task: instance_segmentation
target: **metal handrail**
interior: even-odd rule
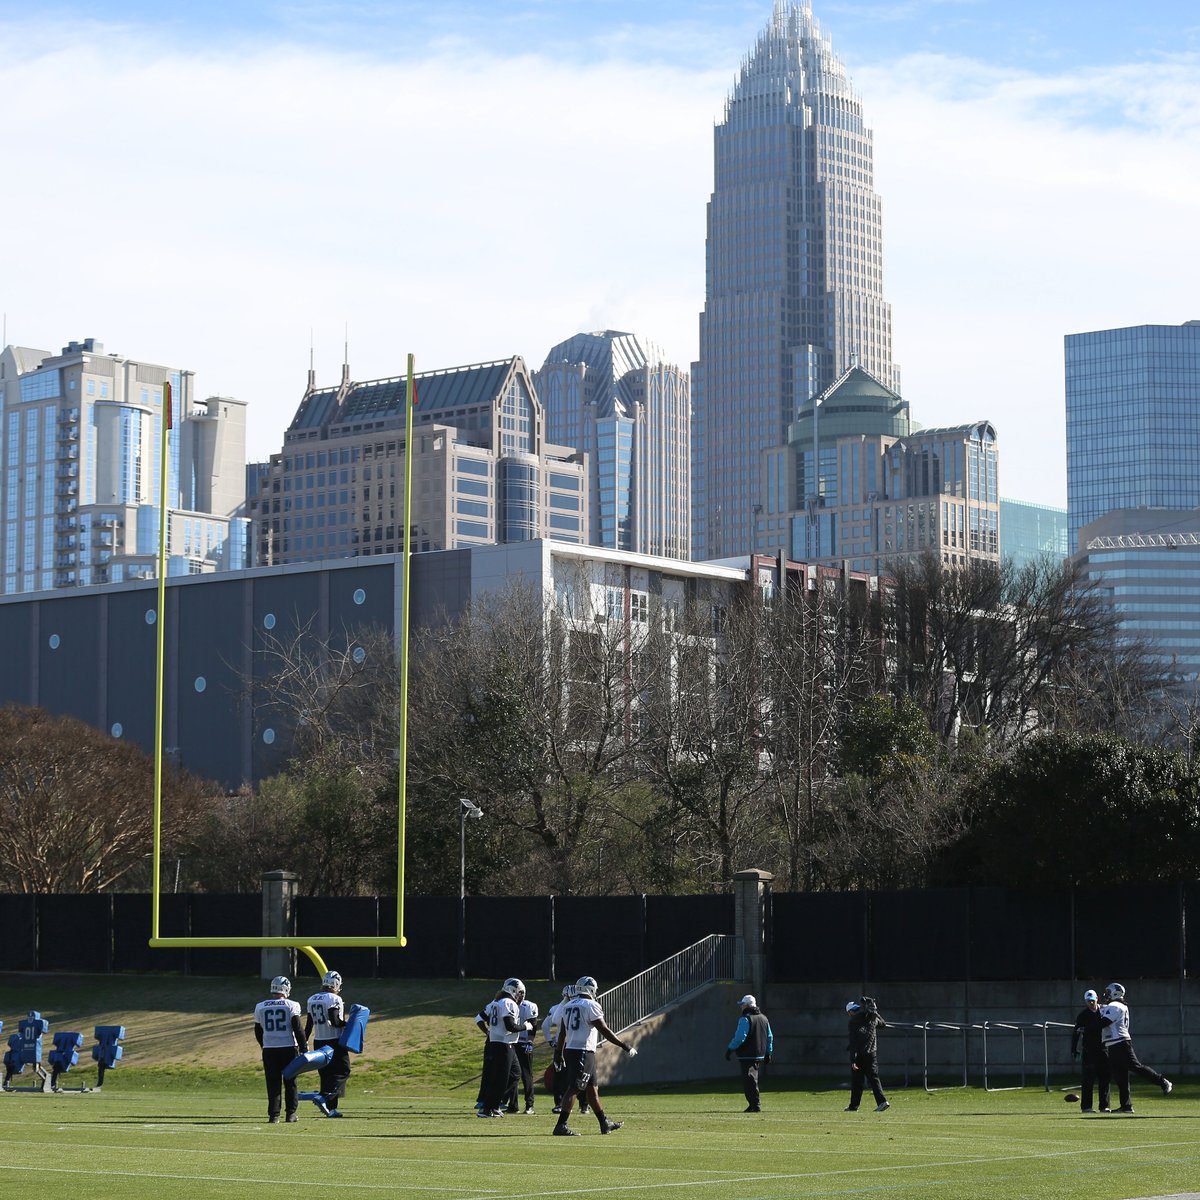
[[[629,1028],[653,1013],[707,985],[721,979],[740,979],[744,974],[743,963],[744,955],[742,939],[734,935],[712,934],[598,996],[604,1010],[606,1023],[616,1032]]]

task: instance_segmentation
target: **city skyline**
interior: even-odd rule
[[[10,52],[0,68],[0,98],[23,118],[12,134],[20,181],[0,205],[14,239],[0,300],[7,343],[51,347],[92,335],[114,350],[192,369],[200,389],[248,402],[248,453],[258,459],[276,450],[305,382],[311,336],[319,382],[338,379],[346,335],[354,378],[390,376],[411,349],[421,370],[519,355],[536,364],[566,329],[632,328],[657,342],[685,370],[696,356],[704,283],[704,208],[712,189],[711,134],[745,50],[770,14],[770,0],[722,4],[392,5],[386,11],[334,4],[311,10],[198,4],[179,11],[119,0],[103,5],[0,6],[0,31]],[[929,425],[993,420],[1005,447],[1002,492],[1046,504],[1065,502],[1062,337],[1078,331],[1193,320],[1191,207],[1200,179],[1200,64],[1198,22],[1181,3],[1143,5],[1135,15],[1113,5],[922,5],[895,9],[817,2],[813,10],[864,98],[876,139],[876,183],[886,218],[884,289],[893,311],[903,395]],[[595,164],[607,159],[636,187],[596,187]],[[68,287],[61,264],[80,263]]]

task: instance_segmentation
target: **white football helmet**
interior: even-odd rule
[[[562,988],[562,999],[567,1000],[572,998],[576,995],[575,985],[567,984]]]
[[[1124,986],[1117,982],[1113,982],[1106,986],[1103,993],[1103,997],[1106,1002],[1119,1001],[1124,999],[1126,992]]]
[[[514,977],[510,977],[503,982],[501,989],[502,993],[506,994],[515,1001],[519,1001],[524,995],[526,991],[524,983],[518,978]]]
[[[337,971],[326,971],[322,978],[322,986],[328,990],[335,993],[340,992],[343,982],[341,975]]]
[[[594,999],[598,988],[598,984],[595,978],[588,976],[583,976],[576,981],[575,988],[575,994],[589,997]]]
[[[286,997],[290,996],[292,986],[290,980],[285,976],[280,975],[273,978],[270,985],[270,989],[272,993],[278,993]]]

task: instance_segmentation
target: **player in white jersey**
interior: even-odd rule
[[[339,1096],[344,1096],[346,1083],[350,1074],[349,1050],[339,1044],[340,1031],[345,1027],[345,1005],[340,993],[344,982],[337,971],[327,971],[322,978],[322,990],[308,998],[305,1034],[313,1037],[313,1050],[331,1046],[334,1053],[328,1065],[318,1069],[321,1097],[318,1106],[328,1117],[340,1117]]]
[[[574,985],[568,984],[563,987],[561,1000],[550,1008],[542,1024],[543,1037],[548,1044],[553,1056],[557,1040],[557,1034],[561,1019],[561,1013],[566,1004],[575,994]],[[554,1105],[551,1111],[556,1114],[560,1113],[566,1079],[565,1071],[554,1071],[553,1091]]]
[[[515,1053],[516,1043],[522,1028],[532,1028],[532,1022],[520,1022],[517,996],[525,991],[523,983],[515,977],[511,977],[503,983],[494,1000],[490,1002],[476,1019],[481,1030],[487,1034],[480,1094],[480,1108],[476,1111],[479,1117],[502,1117],[509,1095],[515,1096],[520,1076]]]
[[[1104,1002],[1099,1011],[1104,1024],[1101,1033],[1102,1043],[1108,1058],[1112,1079],[1117,1084],[1120,1103],[1119,1113],[1133,1113],[1129,1079],[1132,1072],[1158,1085],[1166,1096],[1173,1090],[1173,1084],[1154,1069],[1141,1063],[1134,1052],[1130,1029],[1130,1012],[1124,1002],[1125,989],[1120,983],[1111,983],[1103,991]]]
[[[295,1056],[307,1052],[307,1039],[300,1021],[301,1011],[298,1003],[289,999],[292,984],[285,976],[276,976],[271,983],[271,996],[257,1004],[254,1011],[256,1040],[262,1049],[262,1058],[267,1090],[269,1123],[278,1124],[280,1119],[281,1099],[285,1100],[286,1122],[293,1123],[297,1120],[298,1088],[295,1080],[283,1081],[282,1072]]]
[[[576,1094],[586,1099],[597,1118],[603,1135],[621,1128],[622,1122],[609,1121],[603,1111],[595,1081],[595,1051],[601,1037],[624,1050],[631,1056],[636,1056],[637,1050],[619,1038],[605,1023],[603,1011],[596,998],[598,985],[593,977],[583,976],[575,984],[576,996],[562,1007],[560,1026],[556,1043],[555,1067],[566,1071],[566,1084],[561,1110],[553,1134],[560,1136],[579,1136],[567,1125]]]
[[[533,1115],[535,1098],[533,1068],[534,1039],[539,1015],[538,1005],[526,998],[526,994],[523,990],[518,997],[518,1020],[523,1025],[516,1044],[516,1056],[524,1097],[524,1115]],[[508,1111],[514,1113],[518,1111],[515,1092],[509,1102]]]

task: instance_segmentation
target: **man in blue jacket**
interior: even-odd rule
[[[761,1111],[759,1081],[760,1067],[770,1063],[773,1049],[773,1033],[768,1019],[758,1008],[756,998],[750,994],[746,994],[738,1002],[742,1012],[735,1032],[724,1054],[727,1061],[736,1053],[742,1074],[744,1091],[747,1102],[746,1113],[756,1113]]]

